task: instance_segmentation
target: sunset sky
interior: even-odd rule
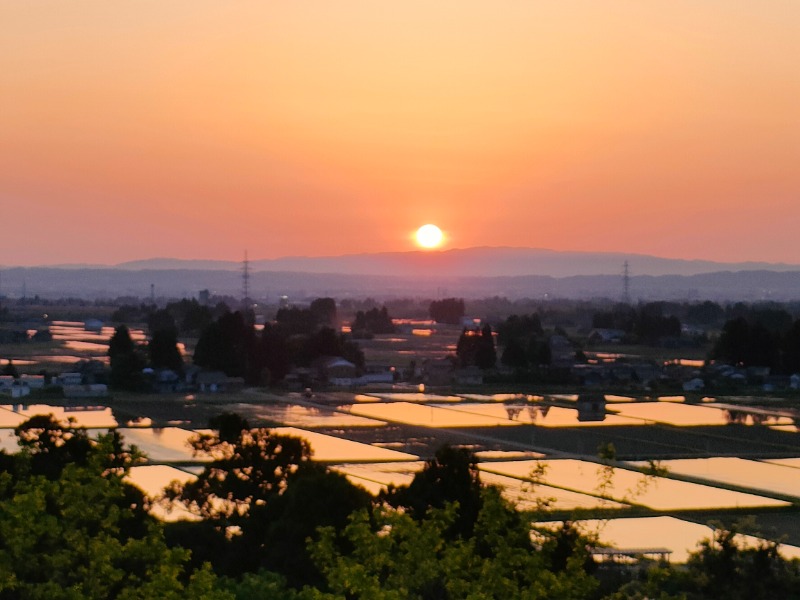
[[[519,246],[572,250],[636,252],[668,257],[800,263],[800,3],[795,0],[582,0],[243,1],[165,0],[114,1],[27,0],[0,2],[0,265],[115,262],[152,257],[240,259],[247,248],[250,258],[413,250],[412,233],[423,223],[436,223],[447,235],[444,247]]]

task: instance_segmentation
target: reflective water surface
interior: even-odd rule
[[[750,507],[789,506],[787,502],[770,498],[660,477],[650,476],[634,471],[621,468],[613,468],[591,462],[573,459],[546,459],[538,461],[515,461],[484,463],[480,467],[486,471],[517,478],[531,478],[532,473],[540,473],[539,478],[543,483],[597,496],[603,496],[617,501],[641,505],[658,510],[699,509]]]
[[[277,434],[298,437],[308,441],[313,451],[313,456],[315,460],[327,462],[392,461],[402,461],[417,460],[417,456],[402,452],[310,431],[291,427],[280,427],[271,429]]]
[[[351,409],[352,414],[393,422],[434,428],[439,427],[448,428],[473,427],[516,426],[522,423],[506,418],[489,416],[456,410],[450,406],[423,405],[406,402],[394,402],[390,403],[381,403],[353,405]]]
[[[110,408],[101,406],[93,407],[63,407],[40,404],[12,404],[10,405],[0,405],[0,428],[10,427],[14,428],[34,416],[41,415],[51,415],[60,422],[66,424],[71,421],[76,427],[87,428],[110,428],[118,426]]]
[[[164,465],[146,465],[131,468],[125,480],[139,488],[151,499],[156,499],[160,497],[164,489],[174,481],[184,483],[196,479],[195,475],[181,469]],[[197,520],[201,518],[194,515],[177,503],[155,502],[151,505],[150,513],[165,521],[190,520]]]
[[[210,461],[211,457],[202,455],[194,456],[188,440],[198,434],[194,431],[177,427],[166,427],[164,428],[122,428],[118,430],[128,444],[133,445],[146,454],[150,460],[158,462],[205,462]]]
[[[388,401],[397,402],[415,402],[419,403],[432,402],[458,402],[463,401],[461,397],[453,395],[443,395],[419,392],[417,393],[395,392],[393,393],[372,393],[371,395]]]
[[[630,404],[616,405],[607,409],[622,416],[639,419],[652,423],[659,423],[677,426],[720,426],[738,422],[736,414],[729,409],[705,405],[694,405],[666,402],[643,402]],[[783,424],[792,421],[786,417],[765,416],[762,423],[744,420],[740,424]],[[739,406],[739,412],[744,412]]]
[[[258,405],[252,404],[237,404],[232,407],[234,411],[248,419],[253,418],[270,421],[284,425],[305,428],[336,427],[379,427],[387,424],[384,422],[350,414],[346,411],[338,411],[331,408],[318,408],[301,405],[291,404]]]
[[[784,495],[800,497],[800,473],[793,473],[792,467],[783,465],[731,457],[716,457],[710,458],[663,460],[659,464],[670,472],[680,475],[699,478],[728,485]]]
[[[389,485],[401,486],[410,484],[414,477],[424,466],[424,461],[409,461],[405,462],[362,464],[341,464],[331,467],[336,471],[346,475],[351,482],[364,488],[374,495],[386,490]]]

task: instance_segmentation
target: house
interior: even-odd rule
[[[62,386],[75,385],[80,385],[83,381],[83,377],[81,373],[77,372],[66,372],[60,374],[57,379],[57,383],[61,384]]]
[[[80,384],[76,385],[63,385],[63,391],[65,398],[102,398],[108,396],[108,387],[104,384]]]
[[[789,388],[795,390],[800,389],[800,374],[795,373],[790,376],[790,381]]]
[[[353,363],[341,357],[325,357],[316,361],[315,365],[317,369],[319,379],[338,386],[349,386],[354,384],[358,375],[357,366]]]
[[[604,421],[606,416],[606,397],[601,393],[584,393],[579,396],[577,400],[578,421],[583,422],[595,422]]]
[[[221,392],[226,390],[228,381],[228,377],[223,371],[205,371],[197,374],[195,379],[198,390],[202,392]]]
[[[159,393],[166,393],[182,391],[186,388],[183,378],[176,372],[170,369],[163,368],[152,371],[152,388]]]
[[[92,332],[101,332],[104,324],[102,320],[92,318],[85,321],[84,324],[84,330]]]
[[[41,389],[45,387],[45,377],[42,375],[34,375],[22,374],[20,377],[20,382],[25,385],[31,389]]]
[[[698,377],[696,377],[682,383],[682,387],[683,391],[688,392],[696,391],[700,391],[704,389],[704,380]]]
[[[394,384],[396,372],[394,367],[387,365],[380,365],[372,364],[365,366],[364,372],[359,378],[358,383],[363,384]]]
[[[15,380],[12,385],[8,386],[3,386],[0,390],[0,394],[14,398],[21,398],[30,395],[30,388],[26,385],[22,384],[19,380]]]
[[[77,361],[73,367],[74,372],[80,373],[83,382],[91,384],[96,383],[107,383],[110,372],[109,368],[103,361],[95,359]]]

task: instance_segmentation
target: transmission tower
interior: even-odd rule
[[[630,304],[630,281],[629,264],[626,259],[623,266],[623,302],[626,304]]]
[[[242,299],[243,306],[246,310],[248,308],[249,300],[249,281],[250,277],[249,268],[249,263],[247,251],[245,250],[243,265],[242,280],[243,278],[243,301]]]

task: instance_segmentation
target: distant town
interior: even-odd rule
[[[358,389],[376,385],[447,386],[536,384],[550,389],[603,390],[624,393],[790,393],[800,389],[800,306],[796,303],[653,302],[542,300],[509,300],[499,297],[469,300],[461,298],[388,300],[320,298],[296,301],[283,295],[272,304],[213,294],[206,289],[191,299],[173,300],[123,297],[113,301],[72,299],[46,300],[38,298],[0,299],[0,342],[6,353],[1,388],[15,398],[56,386],[68,397],[102,396],[114,389],[145,392],[221,391],[251,385],[283,389]],[[70,365],[63,341],[71,335],[76,339],[66,342],[76,360]],[[81,340],[87,344],[82,354],[74,349]]]

